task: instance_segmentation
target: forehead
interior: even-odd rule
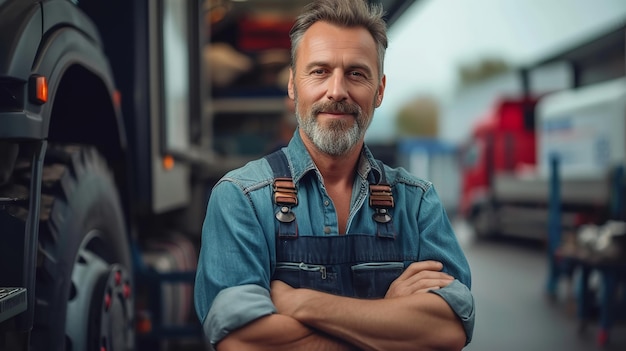
[[[297,60],[296,65],[302,64],[306,65],[312,62],[319,62],[330,63],[340,60],[345,64],[349,64],[356,63],[376,66],[378,58],[376,44],[368,30],[363,27],[343,27],[334,25],[323,21],[314,23],[305,33],[297,49]]]

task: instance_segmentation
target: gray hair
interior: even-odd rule
[[[381,4],[373,4],[369,5],[365,0],[315,0],[305,6],[301,15],[297,17],[296,21],[290,31],[291,47],[291,68],[295,71],[296,52],[298,47],[305,32],[315,23],[321,21],[343,27],[362,27],[368,30],[372,36],[377,46],[378,57],[379,79],[383,76],[384,58],[388,43],[386,31],[387,27],[383,17],[385,15]]]

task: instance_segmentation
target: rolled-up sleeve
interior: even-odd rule
[[[267,231],[260,222],[249,195],[237,181],[226,178],[214,187],[209,201],[202,231],[202,243],[198,263],[194,288],[194,301],[196,313],[202,324],[206,338],[214,345],[231,332],[258,318],[275,312],[269,293],[271,251],[272,243],[268,242]]]
[[[469,264],[459,244],[436,190],[431,185],[425,192],[420,204],[418,220],[418,224],[420,235],[420,247],[419,260],[435,260],[443,263],[443,270],[457,279],[444,288],[431,291],[440,296],[446,301],[462,322],[466,335],[466,343],[470,342],[473,334],[475,315],[474,300],[471,290],[471,274]]]
[[[218,293],[203,323],[203,330],[211,345],[215,345],[231,331],[235,330],[259,318],[277,312],[271,300],[269,291],[257,285],[243,285],[227,288]]]
[[[466,286],[457,279],[450,284],[443,288],[431,291],[431,293],[437,294],[445,300],[461,321],[466,334],[466,345],[470,343],[473,333],[475,318],[475,312],[473,295],[467,286]]]

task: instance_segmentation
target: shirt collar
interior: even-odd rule
[[[310,171],[315,171],[321,179],[319,172],[305,146],[297,128],[296,129],[293,136],[285,150],[294,183],[298,183],[301,178]],[[371,176],[374,183],[379,183],[381,179],[382,170],[369,149],[365,144],[361,153],[357,169],[357,173],[361,179],[366,180]]]

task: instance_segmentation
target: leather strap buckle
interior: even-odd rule
[[[279,206],[294,206],[298,204],[297,195],[297,191],[293,182],[290,178],[276,178],[273,185],[274,199],[275,204]]]

